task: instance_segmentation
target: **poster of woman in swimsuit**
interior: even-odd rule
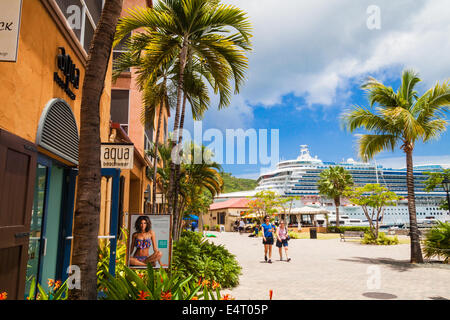
[[[132,214],[130,217],[130,222],[129,226],[130,234],[128,248],[128,266],[131,268],[146,268],[148,263],[155,268],[168,268],[170,263],[171,249],[170,215],[152,215]]]

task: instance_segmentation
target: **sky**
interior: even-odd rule
[[[367,106],[367,96],[360,86],[370,75],[396,91],[400,83],[401,72],[406,68],[416,70],[422,79],[417,88],[420,95],[437,83],[450,79],[450,7],[447,0],[285,0],[281,1],[257,0],[222,0],[223,3],[234,5],[247,12],[253,27],[253,50],[249,55],[249,67],[246,81],[239,94],[234,96],[229,107],[218,112],[216,96],[201,124],[204,132],[212,128],[225,134],[227,129],[260,130],[278,130],[279,139],[278,160],[296,159],[299,154],[301,145],[308,145],[312,156],[317,156],[324,161],[339,162],[350,157],[358,161],[356,136],[344,130],[339,119],[343,111],[355,105]],[[414,164],[439,163],[450,163],[450,132],[446,132],[437,140],[427,144],[417,143],[414,152]],[[268,165],[258,160],[257,164],[235,164],[223,164],[224,170],[238,177],[256,179],[259,175],[274,166],[276,161]],[[389,167],[400,168],[405,166],[405,157],[401,150],[380,153],[376,158],[377,163]],[[194,123],[189,111],[186,117],[186,129],[193,134]]]

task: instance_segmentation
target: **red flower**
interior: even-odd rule
[[[202,281],[202,280],[201,276],[198,281],[198,285],[201,285]]]
[[[144,275],[140,273],[138,273],[138,275],[142,280],[144,277]]]
[[[221,287],[221,285],[217,282],[213,280],[212,287],[212,289],[215,289]]]
[[[210,283],[211,282],[207,280],[203,280],[202,282],[202,286],[204,287],[209,285]]]
[[[53,287],[55,283],[56,282],[52,279],[48,279],[48,285],[49,287]]]
[[[224,294],[220,300],[234,300],[234,298],[229,294],[225,294],[225,296]]]
[[[7,292],[4,292],[0,293],[0,300],[6,300],[7,298]]]
[[[165,292],[162,292],[161,295],[161,300],[172,300],[172,293],[169,291]]]
[[[191,300],[198,300],[200,299],[196,296],[194,296],[194,298],[193,296]]]
[[[269,290],[269,294],[270,300],[272,300],[273,290]]]
[[[55,282],[54,285],[54,290],[56,290],[61,286],[62,282],[59,280]]]
[[[148,292],[145,292],[141,290],[140,292],[139,290],[139,298],[136,300],[148,300],[146,299],[149,295]]]

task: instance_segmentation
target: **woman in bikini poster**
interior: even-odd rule
[[[135,214],[130,216],[130,222],[129,227],[131,236],[129,238],[129,255],[128,266],[132,268],[146,268],[147,264],[149,264],[156,268],[162,267],[166,269],[169,265],[170,251],[170,216],[164,215],[147,215]]]

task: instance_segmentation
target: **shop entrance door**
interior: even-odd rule
[[[24,295],[26,270],[27,269],[28,247],[30,231],[30,220],[33,203],[33,192],[36,169],[37,150],[34,144],[10,133],[0,129],[0,292],[6,291],[10,300],[23,299]]]

